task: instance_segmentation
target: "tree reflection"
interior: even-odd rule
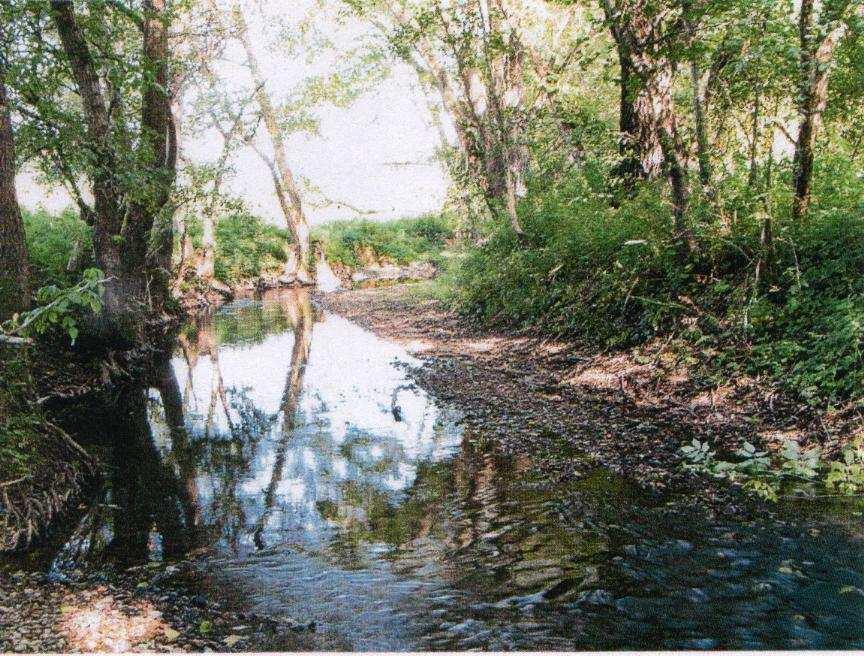
[[[303,387],[303,382],[311,345],[314,314],[308,294],[303,294],[297,297],[296,302],[289,305],[294,332],[294,341],[288,375],[280,406],[283,419],[280,439],[277,447],[275,461],[270,482],[264,494],[264,510],[258,519],[254,528],[253,537],[256,548],[262,549],[266,546],[264,533],[275,505],[277,487],[282,479],[287,450],[296,426],[299,403]]]
[[[185,510],[191,503],[186,491],[172,470],[163,463],[155,446],[147,416],[146,397],[143,389],[132,389],[119,392],[109,429],[114,436],[114,446],[111,451],[112,474],[111,479],[111,502],[115,509],[113,513],[113,537],[108,546],[108,556],[123,566],[144,561],[148,558],[150,533],[154,525],[161,536],[163,553],[168,557],[182,556],[190,542],[186,526],[182,518],[186,516]]]

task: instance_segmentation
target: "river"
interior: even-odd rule
[[[239,300],[183,327],[174,354],[147,386],[120,392],[112,405],[80,418],[77,434],[101,432],[113,475],[50,564],[56,573],[98,561],[107,551],[124,564],[180,556],[189,549],[206,547],[209,555],[199,559],[210,590],[249,610],[314,622],[323,647],[362,650],[493,649],[864,648],[864,566],[860,502],[790,501],[769,515],[721,524],[698,512],[669,511],[674,503],[644,495],[635,484],[600,468],[553,486],[530,451],[504,454],[492,436],[462,433],[458,407],[442,406],[411,382],[408,368],[422,364],[399,346],[381,339],[341,317],[316,308],[304,291],[283,291],[261,300]]]

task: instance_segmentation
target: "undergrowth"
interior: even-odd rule
[[[328,261],[352,268],[384,263],[404,265],[416,262],[431,262],[437,264],[442,263],[442,252],[455,234],[449,217],[442,215],[427,215],[420,217],[378,222],[369,220],[336,221],[317,227],[313,233],[313,239],[320,243]]]
[[[485,322],[569,338],[595,349],[619,349],[641,344],[654,337],[678,336],[699,350],[712,354],[710,367],[728,377],[741,373],[766,377],[813,405],[824,406],[864,398],[864,363],[861,348],[864,337],[864,181],[837,162],[822,162],[809,219],[796,224],[789,215],[788,180],[783,175],[766,196],[757,196],[741,181],[730,179],[717,199],[692,198],[688,219],[698,243],[697,251],[682,261],[675,248],[670,207],[658,186],[646,184],[636,195],[615,207],[588,176],[574,175],[562,185],[533,191],[519,208],[526,236],[520,241],[506,224],[492,231],[484,245],[469,250],[459,270],[452,294],[454,304],[464,313]],[[759,241],[766,209],[770,208],[774,238],[773,258]]]

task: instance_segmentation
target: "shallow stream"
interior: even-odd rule
[[[323,646],[362,650],[487,649],[864,648],[864,548],[860,503],[826,504],[802,501],[779,507],[775,517],[719,525],[693,511],[692,516],[670,513],[668,501],[651,500],[626,480],[599,469],[564,484],[551,484],[529,449],[520,454],[502,454],[492,437],[462,434],[457,408],[443,407],[412,383],[406,368],[420,364],[404,350],[335,315],[316,309],[304,293],[291,291],[256,301],[237,301],[184,328],[175,353],[149,387],[119,396],[116,407],[84,419],[124,446],[112,452],[113,480],[52,563],[57,572],[94,558],[102,548],[129,562],[180,554],[192,547],[209,546],[214,554],[204,561],[211,590],[250,610],[315,622]]]

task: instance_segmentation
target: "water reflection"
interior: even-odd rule
[[[836,509],[813,509],[811,520],[796,506],[795,521],[757,521],[720,527],[696,515],[674,518],[621,478],[599,469],[576,478],[557,470],[578,454],[503,453],[498,442],[480,434],[464,434],[450,415],[410,382],[403,365],[417,364],[407,353],[343,319],[317,310],[304,292],[286,292],[262,301],[237,302],[184,329],[175,355],[155,370],[150,390],[125,391],[91,418],[114,442],[111,483],[92,507],[55,564],[108,557],[124,563],[174,555],[193,547],[209,547],[213,584],[257,610],[312,620],[350,649],[520,649],[851,646],[864,645],[864,565],[857,524],[838,520]],[[847,519],[860,508],[844,508]]]

